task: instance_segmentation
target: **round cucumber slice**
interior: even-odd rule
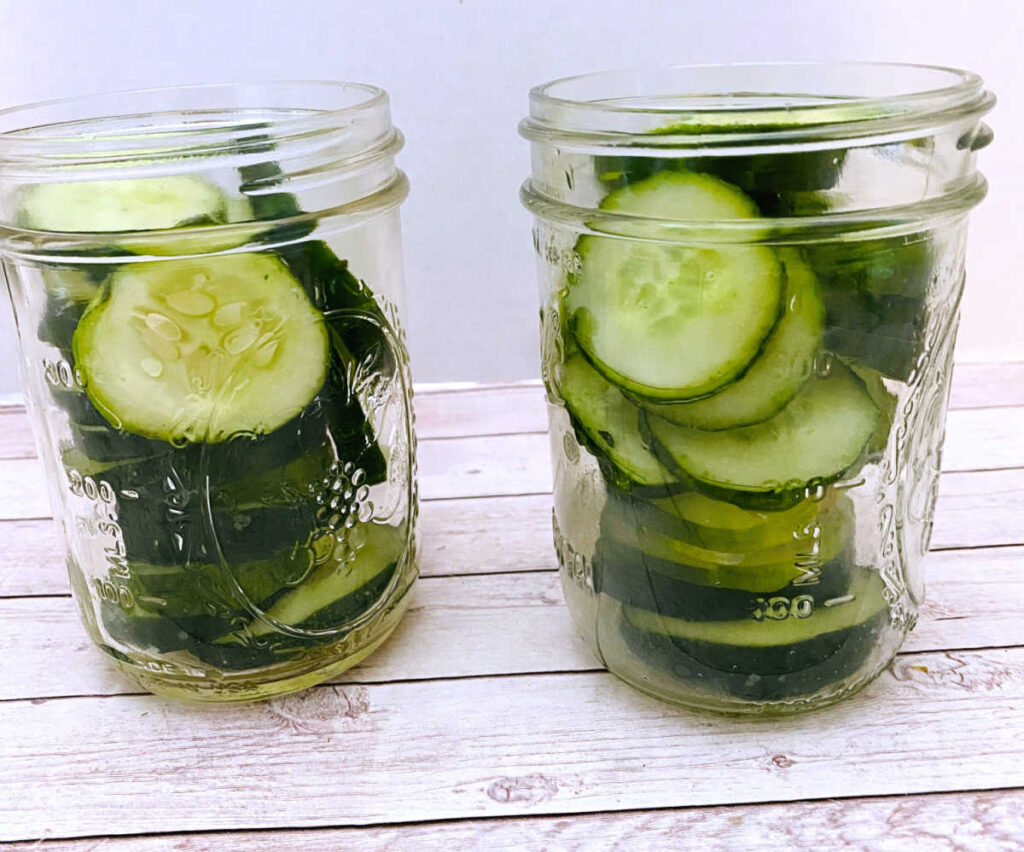
[[[650,501],[658,508],[699,526],[718,529],[727,532],[742,533],[757,530],[768,524],[784,526],[811,521],[821,509],[835,501],[827,497],[828,504],[806,500],[789,509],[776,512],[746,509],[721,500],[717,500],[695,491],[691,491]]]
[[[112,181],[81,181],[39,184],[30,187],[22,194],[20,221],[26,227],[45,231],[96,233],[169,229],[199,222],[210,224],[225,221],[225,198],[216,186],[196,176],[183,175],[166,177],[128,179]]]
[[[826,605],[815,608],[808,617],[758,621],[751,618],[726,621],[694,621],[664,616],[654,612],[628,607],[624,608],[625,615],[632,625],[644,631],[688,640],[742,648],[781,648],[841,630],[845,630],[868,621],[886,609],[883,583],[876,572],[861,569],[841,600],[830,606]]]
[[[587,235],[577,243],[582,267],[574,276],[566,298],[578,342],[598,368],[614,383],[638,395],[671,401],[705,396],[736,378],[756,356],[779,315],[782,293],[781,266],[774,250],[757,246],[696,246]],[[712,221],[758,218],[758,210],[751,200],[736,188],[711,176],[685,172],[662,172],[612,193],[602,203],[603,208],[642,216]]]
[[[795,531],[789,542],[771,547],[729,552],[713,551],[638,525],[635,518],[621,517],[609,502],[602,518],[602,533],[607,537],[608,551],[624,550],[641,554],[651,570],[685,581],[702,585],[744,589],[751,591],[768,591],[780,588],[807,575],[838,556],[849,541],[852,530],[852,508],[847,501],[823,512],[803,529]]]
[[[84,315],[73,337],[74,361],[85,377],[86,390],[93,404],[116,428],[173,442],[219,442],[238,434],[268,434],[297,415],[324,385],[328,360],[328,336],[322,318],[310,302],[300,284],[277,258],[256,254],[239,254],[188,260],[129,264],[114,275]]]
[[[732,528],[699,523],[681,515],[675,504],[678,498],[698,497],[713,503],[718,502],[697,493],[689,492],[656,499],[641,507],[644,523],[658,531],[706,549],[730,552],[744,552],[768,549],[796,541],[811,527],[819,513],[833,506],[835,495],[832,491],[821,501],[803,500],[791,509],[777,512],[755,512],[726,504],[722,504],[760,521],[747,526],[737,517],[728,519],[735,523]]]
[[[836,478],[857,462],[875,429],[879,411],[861,380],[839,361],[833,361],[827,378],[814,376],[787,406],[772,418],[754,425],[713,432],[679,426],[657,417],[649,418],[650,431],[680,467],[695,479],[706,484],[740,492],[770,493],[791,491],[815,482],[826,482]]]
[[[558,376],[559,391],[574,418],[596,447],[603,451],[615,467],[633,482],[642,485],[660,485],[671,481],[672,477],[643,442],[639,426],[639,410],[626,399],[619,390],[600,375],[579,353],[570,356],[561,366]]]
[[[761,422],[775,415],[794,397],[810,376],[824,329],[825,311],[816,277],[794,250],[781,251],[786,277],[786,288],[783,314],[768,337],[759,355],[740,378],[709,397],[694,402],[671,405],[646,404],[652,412],[674,423],[706,430],[722,430]]]

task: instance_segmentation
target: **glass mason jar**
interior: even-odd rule
[[[91,639],[144,687],[159,694],[211,701],[251,700],[302,688],[354,665],[383,642],[401,619],[415,575],[415,448],[408,362],[400,318],[403,294],[399,211],[408,183],[393,161],[403,139],[392,125],[387,95],[375,87],[343,83],[287,83],[262,86],[206,86],[110,94],[0,111],[0,248],[19,333],[23,384],[56,519],[62,530],[74,596]]]
[[[521,197],[534,216],[542,306],[542,348],[554,472],[554,535],[565,595],[577,629],[608,670],[645,692],[683,705],[733,713],[788,713],[829,705],[863,687],[891,661],[916,619],[924,593],[920,565],[929,545],[964,268],[967,213],[986,193],[974,153],[992,139],[980,118],[994,103],[976,75],[942,68],[871,64],[768,64],[600,73],[557,81],[534,89],[521,132],[532,144],[532,172]]]

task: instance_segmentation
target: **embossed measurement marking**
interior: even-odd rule
[[[800,595],[792,598],[784,596],[774,596],[769,598],[759,597],[755,599],[752,617],[758,621],[773,620],[778,621],[793,618],[803,619],[808,617],[812,614],[814,607],[813,597],[809,595]]]
[[[560,566],[575,583],[592,594],[595,592],[593,573],[593,567],[591,561],[573,547],[562,533],[553,512],[552,517],[555,549]]]
[[[134,596],[130,589],[119,581],[127,580],[130,576],[122,530],[118,523],[116,494],[110,484],[104,480],[85,475],[74,469],[67,469],[66,473],[70,492],[75,496],[80,497],[91,503],[99,519],[96,528],[106,540],[102,551],[108,568],[107,577],[94,577],[92,581],[100,599],[116,603],[127,610],[135,606]]]

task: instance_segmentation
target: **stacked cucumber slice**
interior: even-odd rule
[[[45,184],[31,188],[22,197],[21,223],[30,229],[110,235],[103,262],[55,265],[40,270],[47,298],[37,337],[56,350],[73,380],[54,387],[50,400],[66,414],[70,438],[62,445],[62,459],[71,491],[106,495],[103,521],[74,554],[101,593],[100,622],[116,648],[141,649],[226,671],[248,670],[310,656],[319,644],[337,640],[338,629],[371,610],[388,593],[406,548],[408,517],[393,526],[373,522],[373,486],[388,482],[387,448],[381,446],[357,384],[361,373],[393,380],[401,366],[388,339],[391,328],[373,294],[323,242],[307,240],[266,251],[240,251],[222,236],[207,244],[157,232],[241,221],[255,223],[237,238],[241,244],[275,225],[259,219],[300,212],[290,194],[263,194],[255,204],[192,175],[169,178]],[[171,255],[154,261],[130,258],[125,232],[154,231],[147,255]]]
[[[625,645],[645,664],[700,690],[748,701],[785,701],[820,690],[858,671],[889,622],[878,568],[856,562],[854,503],[845,490],[886,443],[894,404],[886,379],[904,378],[906,351],[880,351],[878,323],[860,322],[888,297],[921,307],[925,292],[919,278],[929,252],[917,242],[902,251],[886,240],[801,248],[708,243],[688,245],[589,234],[578,241],[579,266],[552,307],[562,346],[552,348],[561,362],[548,371],[554,397],[563,401],[578,440],[596,459],[607,486],[593,558],[593,590],[608,599]],[[759,201],[721,175],[689,169],[674,161],[637,176],[621,169],[607,178],[618,183],[601,207],[641,217],[718,222],[759,217]],[[842,299],[850,298],[858,340],[844,336]],[[814,183],[828,179],[821,158],[813,154]],[[897,334],[900,350],[911,350],[916,342],[902,330]],[[754,169],[751,178],[762,181],[764,169]]]

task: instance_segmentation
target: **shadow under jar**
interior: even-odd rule
[[[521,132],[532,144],[532,174],[521,195],[533,215],[542,304],[542,369],[548,395],[554,479],[554,536],[567,603],[578,630],[607,669],[645,692],[679,704],[732,713],[789,713],[825,706],[859,690],[885,668],[913,626],[923,597],[921,561],[929,545],[964,268],[967,213],[986,193],[974,156],[992,137],[982,118],[994,101],[975,75],[950,69],[881,64],[770,64],[598,73],[534,88]]]
[[[62,530],[74,596],[91,639],[144,687],[159,694],[209,701],[249,700],[300,689],[353,666],[382,643],[400,621],[415,575],[415,451],[407,354],[399,315],[403,296],[399,211],[408,183],[393,161],[403,139],[391,123],[387,95],[374,87],[343,83],[284,83],[265,86],[209,86],[121,93],[40,104],[0,112],[0,247],[20,340],[22,380],[55,516]]]

